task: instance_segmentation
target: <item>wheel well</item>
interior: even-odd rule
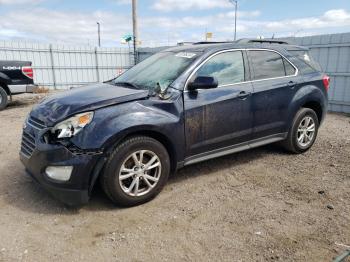
[[[169,155],[171,167],[171,174],[172,174],[176,171],[177,167],[177,157],[176,152],[174,146],[170,140],[164,135],[158,132],[154,131],[138,131],[136,132],[132,132],[122,139],[122,141],[133,136],[147,136],[152,138],[156,140],[162,144],[166,149]]]
[[[1,87],[5,90],[8,95],[11,95],[11,93],[7,85],[3,83],[0,82],[0,87]]]
[[[310,102],[305,103],[302,107],[306,108],[310,108],[310,109],[314,110],[318,118],[319,123],[322,120],[323,112],[321,105],[318,102],[312,101]]]
[[[174,146],[170,140],[167,137],[160,133],[155,131],[137,131],[128,134],[124,137],[113,144],[111,147],[107,148],[107,152],[110,152],[114,150],[117,146],[118,145],[127,139],[134,136],[147,136],[152,138],[156,140],[162,144],[166,149],[169,155],[170,159],[170,174],[174,174],[177,168],[177,157],[176,152]],[[92,182],[90,182],[90,187],[89,191],[91,192],[92,191],[96,181],[103,171],[105,166],[106,160],[103,160],[102,165],[102,166],[97,168],[96,176],[95,174],[93,178],[92,177]]]

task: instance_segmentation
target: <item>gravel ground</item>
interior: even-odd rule
[[[52,198],[25,175],[23,166],[18,159],[22,122],[36,99],[29,95],[17,97],[8,109],[0,111],[0,261],[82,261],[276,261],[329,261],[346,250],[350,243],[350,118],[342,115],[329,114],[319,133],[319,137],[311,150],[301,155],[291,155],[272,145],[212,160],[184,168],[171,178],[166,187],[156,199],[141,206],[121,209],[113,206],[99,188],[95,189],[90,203],[79,209],[68,208]]]

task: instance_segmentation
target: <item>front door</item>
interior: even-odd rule
[[[252,133],[252,121],[253,117],[251,109],[252,103],[252,84],[249,82],[245,82],[246,78],[245,61],[242,51],[224,51],[211,56],[205,63],[201,65],[191,78],[192,79],[198,76],[210,76],[215,77],[218,81],[218,87],[211,89],[202,89],[194,91],[184,91],[185,125],[186,149],[187,157],[210,153],[216,150],[249,141]]]

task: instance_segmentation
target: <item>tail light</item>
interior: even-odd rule
[[[323,78],[323,83],[326,90],[327,92],[329,90],[330,84],[330,77],[327,75],[326,74]]]
[[[22,73],[27,77],[31,79],[33,79],[33,71],[32,67],[26,66],[24,67],[22,67]]]

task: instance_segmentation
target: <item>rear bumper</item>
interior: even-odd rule
[[[31,84],[23,84],[19,85],[8,85],[9,89],[11,93],[12,94],[29,93],[33,93],[37,87],[37,85]]]

